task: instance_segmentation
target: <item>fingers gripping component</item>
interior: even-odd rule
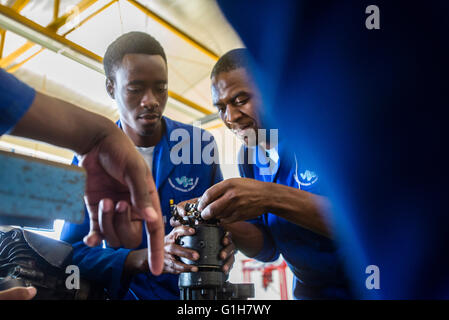
[[[184,207],[184,211],[185,211],[184,215],[179,214],[177,207],[173,202],[174,201],[170,199],[171,213],[175,220],[183,225],[194,226],[200,224],[218,225],[220,220],[215,219],[205,220],[201,217],[201,213],[198,209],[198,201],[193,203],[186,203]]]
[[[224,246],[222,242],[225,232],[216,219],[205,220],[201,218],[201,213],[198,209],[198,202],[192,203],[187,203],[184,207],[185,215],[179,214],[177,207],[171,200],[170,202],[172,215],[174,219],[183,225],[187,225],[195,229],[195,234],[181,237],[177,240],[178,244],[185,248],[193,249],[199,253],[200,258],[194,262],[184,258],[180,259],[183,263],[196,265],[198,268],[198,272],[181,273],[179,279],[178,286],[180,290],[181,300],[243,300],[254,297],[254,284],[232,284],[227,281],[227,275],[222,271],[223,261],[218,257]]]

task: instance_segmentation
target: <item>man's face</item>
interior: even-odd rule
[[[133,141],[135,136],[139,141],[162,131],[162,116],[167,102],[168,96],[167,84],[168,80],[167,67],[163,58],[159,55],[133,54],[126,54],[115,72],[115,81],[107,81],[107,88],[108,92],[117,102],[121,120],[126,132]]]
[[[213,104],[217,107],[220,117],[227,127],[248,146],[253,146],[257,144],[257,130],[263,128],[259,115],[262,107],[261,97],[252,80],[244,68],[240,68],[227,72],[221,72],[212,79],[212,96]]]

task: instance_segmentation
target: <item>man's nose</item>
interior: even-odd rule
[[[152,89],[147,89],[141,99],[141,106],[149,108],[154,108],[159,106],[159,102],[154,94]]]
[[[229,103],[226,107],[226,110],[225,119],[227,123],[234,123],[240,118],[241,114],[242,114],[238,108],[230,104]]]

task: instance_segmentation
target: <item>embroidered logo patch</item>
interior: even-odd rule
[[[198,177],[194,178],[189,178],[185,176],[181,176],[183,177],[177,177],[174,179],[175,183],[170,179],[172,178],[168,178],[169,183],[171,187],[179,191],[184,192],[188,192],[194,189],[198,183],[199,179]]]
[[[175,179],[178,184],[183,186],[185,188],[190,187],[188,186],[193,185],[193,178],[187,178],[186,176],[180,177],[182,178],[176,177]]]
[[[301,186],[309,186],[315,183],[318,179],[318,177],[315,172],[307,170],[303,171],[305,172],[298,174],[300,175],[294,175],[296,176],[295,179]]]

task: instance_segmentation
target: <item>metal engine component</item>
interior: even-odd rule
[[[0,290],[4,290],[18,286],[34,286],[37,290],[37,294],[34,299],[41,300],[82,300],[93,299],[102,300],[106,298],[103,288],[82,278],[81,277],[79,289],[68,289],[66,285],[66,280],[68,276],[65,271],[71,260],[73,250],[70,244],[43,236],[20,228],[0,227]]]
[[[198,252],[200,257],[197,261],[193,261],[183,258],[179,258],[183,263],[198,266],[198,272],[181,273],[179,279],[178,285],[180,290],[181,300],[244,300],[254,297],[254,284],[233,284],[227,281],[227,277],[222,271],[223,261],[219,257],[219,253],[223,249],[222,240],[225,235],[224,229],[218,225],[218,220],[202,220],[200,211],[197,209],[198,203],[190,203],[186,204],[185,209],[186,215],[182,216],[178,213],[176,205],[171,202],[171,207],[173,218],[184,225],[188,225],[195,230],[195,234],[188,236],[183,236],[178,239],[178,244],[186,248],[192,249]]]
[[[185,211],[185,215],[183,216],[178,213],[176,205],[175,206],[172,200],[170,201],[171,209],[171,213],[175,220],[176,220],[182,224],[185,225],[193,226],[197,224],[205,222],[206,221],[202,219],[199,209],[198,211],[198,202],[192,203],[186,203],[185,208],[184,206]]]

